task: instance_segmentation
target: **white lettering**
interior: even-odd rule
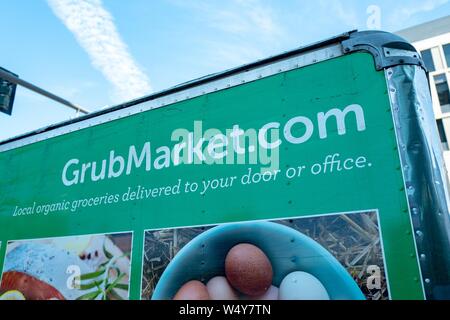
[[[284,134],[287,141],[293,144],[301,144],[309,140],[313,133],[313,125],[312,121],[308,118],[301,116],[290,119],[287,123],[284,128]],[[304,125],[305,129],[305,131],[302,136],[298,137],[294,137],[292,134],[292,128],[296,123],[300,123]]]
[[[348,113],[353,112],[356,118],[357,130],[359,131],[363,131],[366,129],[363,109],[359,104],[353,104],[348,106],[342,111],[336,108],[330,110],[326,113],[320,112],[317,116],[318,120],[319,136],[322,140],[328,137],[327,128],[327,121],[329,117],[333,116],[336,118],[338,135],[342,135],[346,134],[345,118]]]
[[[148,172],[151,168],[150,144],[150,143],[151,142],[146,142],[143,147],[140,155],[138,159],[136,149],[134,145],[130,146],[129,150],[127,166],[126,173],[128,176],[131,172],[132,166],[134,161],[134,163],[136,168],[139,168],[145,160],[146,165],[145,168]]]
[[[63,169],[62,176],[62,180],[64,185],[69,186],[73,185],[78,183],[79,175],[79,171],[77,170],[72,171],[73,177],[72,179],[68,180],[67,177],[67,172],[68,168],[72,165],[76,165],[80,162],[79,161],[78,159],[70,159],[66,164]]]

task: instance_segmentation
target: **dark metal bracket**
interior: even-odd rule
[[[351,32],[349,38],[341,42],[344,53],[351,53],[359,51],[369,52],[374,57],[376,70],[380,71],[380,70],[398,65],[416,65],[420,66],[426,70],[424,64],[420,55],[414,47],[408,41],[397,35],[388,32],[378,31],[362,31],[360,32]]]

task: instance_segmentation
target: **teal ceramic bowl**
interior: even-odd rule
[[[336,300],[361,300],[366,299],[358,286],[346,270],[325,248],[309,237],[289,227],[273,222],[246,222],[220,225],[212,228],[199,235],[183,247],[169,264],[163,273],[152,295],[152,300],[165,300],[172,299],[181,286],[191,280],[199,280],[205,283],[213,277],[224,274],[224,264],[226,255],[233,246],[240,243],[250,243],[262,249],[270,260],[273,268],[273,285],[279,286],[284,277],[293,271],[303,271],[311,274],[320,280],[326,289],[331,299]]]

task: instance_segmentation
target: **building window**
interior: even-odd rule
[[[426,49],[428,50],[421,51],[421,55],[424,62],[425,66],[429,72],[432,72],[436,70],[432,55],[431,49]]]
[[[437,121],[437,125],[438,131],[443,149],[445,150],[443,151],[449,151],[449,147],[447,137],[444,128],[442,119],[439,119],[435,121]]]
[[[450,68],[450,44],[447,44],[443,46],[443,49],[445,58],[447,65],[448,68]]]
[[[440,74],[435,76],[434,77],[434,81],[436,88],[437,93],[440,106],[443,113],[447,113],[450,112],[450,97],[449,88],[446,76],[446,74]]]

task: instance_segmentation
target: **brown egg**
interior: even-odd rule
[[[174,297],[173,300],[210,300],[210,297],[206,286],[201,282],[196,280],[192,280],[184,284],[178,291]]]
[[[252,244],[242,243],[233,247],[228,253],[225,260],[225,270],[226,276],[231,285],[242,293],[251,296],[259,296],[264,294],[270,287],[272,283],[273,272],[271,264],[268,258],[262,250]]]

